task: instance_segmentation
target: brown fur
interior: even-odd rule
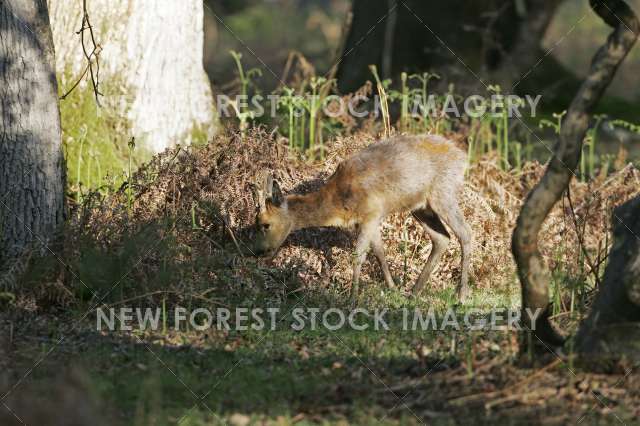
[[[259,231],[256,243],[256,250],[261,253],[275,253],[291,231],[314,226],[333,226],[345,228],[358,228],[359,234],[354,259],[352,295],[356,296],[361,266],[370,247],[379,261],[388,287],[394,285],[384,254],[379,228],[382,219],[392,213],[410,210],[433,241],[433,249],[413,291],[420,291],[428,279],[449,241],[449,235],[442,222],[448,225],[461,243],[462,249],[462,275],[458,290],[460,299],[464,299],[468,292],[467,282],[471,251],[471,232],[464,220],[457,199],[457,194],[462,185],[466,160],[466,153],[444,138],[432,135],[396,137],[373,144],[341,163],[323,187],[313,193],[283,197],[277,185],[272,182],[265,186],[265,199],[259,201],[260,209],[256,222]]]

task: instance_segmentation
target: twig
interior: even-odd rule
[[[548,388],[542,388],[542,389],[531,391],[533,392],[526,392],[522,394],[512,394],[487,402],[484,407],[486,411],[491,411],[495,407],[503,404],[508,402],[517,401],[521,403],[527,404],[527,399],[538,398],[534,403],[542,399],[555,395],[556,390]],[[529,402],[530,405],[533,402]]]
[[[75,89],[81,82],[83,80],[87,73],[89,69],[89,65],[87,65],[84,70],[80,77],[79,77],[70,89],[60,97],[61,100],[65,100]]]
[[[281,87],[283,86],[282,82],[286,81],[286,79],[288,76],[293,63],[293,60],[295,56],[295,52],[291,51],[288,56],[284,69],[281,79],[280,78],[281,84],[280,82]]]
[[[570,311],[564,311],[557,314],[549,316],[549,319],[556,319],[567,315],[571,315],[573,313]]]
[[[580,232],[579,225],[577,221],[577,218],[571,197],[570,185],[568,185],[567,190],[567,198],[571,212],[572,217],[578,242],[593,276],[598,287],[600,286],[600,280],[598,276],[597,269],[591,259],[587,251],[583,238],[584,228],[582,233]],[[586,219],[585,221],[585,227],[586,225]]]
[[[226,220],[222,219],[224,229],[225,228],[226,229],[232,240],[238,253],[241,257],[245,257],[236,238],[232,229],[227,224]]]
[[[384,41],[382,51],[382,60],[381,64],[382,78],[391,78],[392,68],[392,61],[394,50],[395,33],[398,14],[398,3],[394,0],[388,0],[388,5],[389,9],[387,13],[388,18],[386,22],[385,28]]]
[[[479,399],[497,397],[507,392],[512,391],[521,386],[530,382],[552,368],[554,368],[563,361],[561,359],[557,359],[530,375],[521,381],[513,385],[497,391],[486,393],[487,392],[473,394],[460,397],[450,400],[449,403],[453,405],[463,405],[469,402],[472,402]]]
[[[172,290],[158,290],[133,297],[115,302],[111,304],[106,304],[102,306],[105,308],[109,308],[145,298],[156,295],[161,294],[170,294],[183,295],[184,292]],[[210,303],[213,302],[218,305],[228,307],[227,305],[214,299],[210,299],[203,296],[210,291],[206,291],[200,294],[192,295],[192,297],[206,301]]]
[[[87,1],[83,0],[83,14],[82,27],[75,33],[80,35],[82,50],[87,63],[87,65],[81,75],[68,91],[61,96],[60,99],[64,100],[75,90],[86,75],[89,72],[96,102],[97,105],[100,106],[99,96],[102,96],[99,90],[99,78],[100,68],[99,55],[102,49],[101,45],[97,43],[95,37],[92,25],[91,25],[87,8]],[[85,30],[89,30],[90,39],[92,44],[92,48],[90,54],[85,43]]]

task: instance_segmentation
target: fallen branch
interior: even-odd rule
[[[557,359],[519,382],[518,382],[513,385],[498,391],[478,393],[455,398],[449,401],[450,404],[455,405],[465,405],[470,402],[475,402],[479,400],[492,398],[501,396],[508,392],[512,392],[519,387],[524,385],[530,382],[546,372],[554,368],[563,361],[561,359]]]

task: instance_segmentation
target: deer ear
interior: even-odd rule
[[[270,177],[262,173],[258,174],[258,175],[253,183],[251,183],[252,194],[254,199],[255,205],[257,212],[261,212],[265,211],[266,207],[266,202],[271,196],[271,182]]]
[[[269,174],[267,174],[264,179],[264,189],[266,198],[268,199],[272,198],[272,197],[274,182],[273,176]]]
[[[277,181],[273,180],[272,179],[271,196],[271,202],[277,207],[281,206],[284,201],[284,196],[279,185]]]
[[[258,186],[254,184],[250,184],[250,188],[255,208],[258,213],[264,210],[264,205],[265,199],[263,191],[260,190]]]

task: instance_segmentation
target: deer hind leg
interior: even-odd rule
[[[472,231],[466,223],[464,216],[458,203],[455,197],[448,195],[439,198],[435,197],[431,206],[438,215],[450,228],[460,243],[462,256],[461,267],[461,276],[460,283],[457,290],[458,298],[461,303],[465,302],[469,294],[468,280],[471,256],[472,252]]]
[[[439,262],[442,255],[446,249],[450,240],[450,236],[437,214],[432,209],[428,208],[416,210],[412,212],[413,217],[420,223],[432,242],[432,248],[426,263],[412,291],[415,296],[420,293],[429,279],[431,274]]]

